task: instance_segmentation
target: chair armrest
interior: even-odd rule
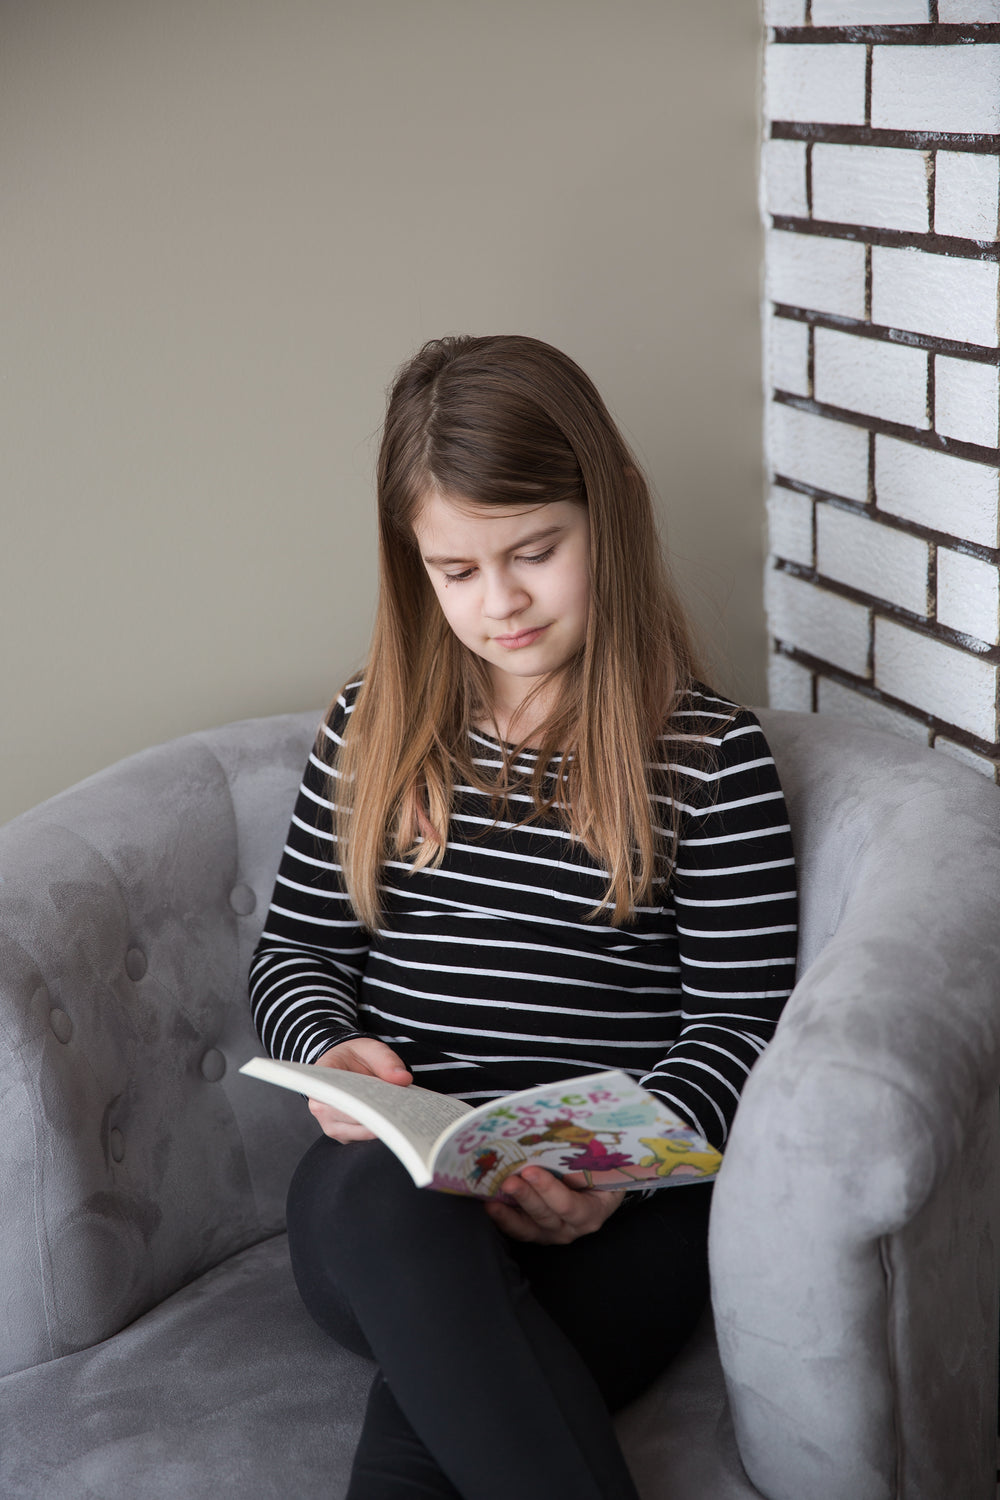
[[[1000,1200],[997,1094],[1000,1072],[1000,794],[982,779],[920,754],[915,775],[867,813],[833,935],[800,980],[770,1047],[748,1081],[717,1187],[712,1228],[713,1297],[720,1347],[741,1452],[751,1479],[770,1500],[889,1500],[889,1496],[988,1495],[995,1449],[998,1207]]]

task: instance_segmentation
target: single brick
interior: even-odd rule
[[[987,776],[995,781],[997,779],[998,761],[982,756],[965,746],[960,745],[939,734],[935,739],[933,748],[946,754],[953,759]]]
[[[772,708],[812,713],[812,673],[793,659],[780,652],[773,652],[768,659],[768,702]]]
[[[1000,268],[996,263],[933,254],[916,249],[874,246],[872,250],[872,320],[878,324],[990,347],[998,346],[998,275]]]
[[[871,124],[875,128],[988,134],[1000,131],[1000,45],[980,43],[972,45],[902,45],[876,46],[873,51]]]
[[[775,302],[858,319],[865,317],[865,246],[858,242],[773,230],[766,233],[765,294]]]
[[[875,478],[876,505],[882,510],[959,539],[990,547],[998,546],[998,510],[1000,506],[1000,471],[996,468],[930,450],[881,434],[876,437]]]
[[[829,329],[817,328],[815,335],[815,400],[873,415],[891,421],[918,428],[929,428],[927,408],[927,354],[921,350]]]
[[[932,715],[941,720],[991,743],[997,739],[997,666],[975,655],[926,636],[888,619],[878,618],[875,622],[875,684],[881,690]]]
[[[770,26],[799,26],[805,23],[806,0],[765,0],[764,7],[764,22]]]
[[[781,403],[771,403],[768,410],[767,427],[769,460],[774,473],[846,498],[864,502],[868,495],[868,432],[852,425],[801,411]]]
[[[939,0],[938,19],[941,24],[988,22],[1000,21],[1000,0]]]
[[[806,186],[806,143],[798,141],[776,139],[764,141],[761,154],[761,192],[762,206],[765,213],[798,217],[808,217]]]
[[[993,447],[1000,445],[1000,368],[938,354],[935,358],[935,427],[939,433],[967,442]]]
[[[772,569],[765,576],[765,601],[770,632],[778,641],[795,647],[858,677],[868,676],[869,669],[870,611],[865,607],[784,571]]]
[[[943,624],[957,631],[993,645],[1000,644],[1000,576],[996,565],[946,548],[939,548],[937,556],[937,619]]]
[[[865,93],[866,47],[858,44],[795,44],[771,42],[765,47],[764,76],[765,116],[772,120],[861,125],[865,123]]]
[[[767,500],[769,553],[788,561],[812,568],[814,560],[813,519],[813,502],[811,497],[779,487],[772,487]]]
[[[812,25],[817,26],[899,24],[927,22],[929,18],[928,0],[812,0]]]
[[[936,155],[934,228],[937,233],[992,243],[996,240],[1000,221],[1000,157],[962,152],[938,151]]]
[[[929,610],[928,586],[929,548],[925,541],[861,515],[854,514],[828,504],[818,504],[816,519],[817,572],[866,594],[889,602],[925,617]]]
[[[861,693],[855,691],[829,678],[819,677],[817,685],[818,712],[851,719],[869,728],[898,734],[926,745],[928,737],[927,727],[924,723]]]
[[[776,317],[771,313],[765,325],[766,366],[770,383],[776,389],[804,396],[809,396],[809,325],[796,320]]]
[[[902,230],[926,232],[929,228],[928,153],[903,149],[817,143],[812,150],[812,189],[813,215],[816,219]]]

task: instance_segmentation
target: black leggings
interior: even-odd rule
[[[348,1500],[511,1500],[637,1500],[609,1414],[641,1393],[687,1339],[708,1298],[707,1233],[711,1188],[702,1184],[663,1190],[642,1201],[626,1201],[598,1231],[565,1246],[524,1245],[502,1235],[476,1200],[419,1190],[392,1154],[378,1140],[341,1145],[322,1137],[305,1155],[293,1179],[287,1206],[292,1266],[302,1299],[317,1323],[339,1343],[379,1363],[354,1464]]]

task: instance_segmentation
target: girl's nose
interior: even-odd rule
[[[484,575],[483,613],[487,618],[498,620],[506,620],[522,610],[529,602],[530,597],[526,590],[514,579],[503,572],[497,572]]]

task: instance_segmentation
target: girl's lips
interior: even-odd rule
[[[511,635],[498,636],[493,638],[495,643],[509,650],[516,650],[530,645],[539,638],[547,626],[542,626],[521,631]]]

